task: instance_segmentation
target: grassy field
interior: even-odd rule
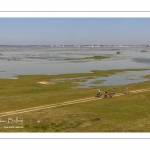
[[[150,91],[135,94],[133,93],[126,95],[105,99],[99,99],[83,103],[68,105],[52,108],[34,111],[10,116],[0,117],[0,131],[3,132],[149,132],[150,130]],[[51,104],[64,103],[62,102],[72,101],[83,98],[94,97],[97,91],[97,87],[79,88],[77,84],[73,81],[78,81],[80,77],[85,77],[85,79],[92,78],[99,76],[108,76],[114,74],[118,72],[129,71],[139,71],[144,69],[124,69],[122,70],[112,70],[100,71],[96,70],[89,73],[64,74],[56,75],[24,75],[18,76],[18,79],[0,79],[0,85],[1,83],[0,92],[0,113],[16,110]],[[134,90],[150,88],[150,81],[134,84],[128,85],[129,90],[134,91]],[[23,122],[17,123],[13,122],[9,123],[3,123],[2,120],[8,120],[8,118],[14,118],[23,119]],[[124,86],[116,86],[116,93],[123,93],[125,88],[125,84]],[[106,90],[111,90],[112,87],[101,87],[102,91]],[[53,79],[60,79],[64,79],[62,82],[61,80],[54,83]],[[44,81],[50,84],[43,84],[37,83]]]

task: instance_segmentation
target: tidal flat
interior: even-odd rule
[[[138,68],[149,68],[150,60],[149,56],[150,54],[150,48],[142,46],[120,47],[112,47],[114,46],[106,47],[94,47],[92,48],[88,47],[82,48],[70,47],[72,48],[67,47],[63,47],[37,46],[0,46],[0,78],[11,78],[18,75],[35,75],[40,74],[44,75],[55,74],[78,73],[82,73],[89,72],[92,70],[110,70],[115,69]],[[146,50],[146,53],[142,52],[142,50]],[[121,53],[117,54],[118,50]]]

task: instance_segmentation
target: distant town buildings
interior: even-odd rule
[[[145,44],[137,45],[133,45],[129,44],[131,45],[0,45],[2,48],[3,46],[6,47],[4,46],[10,47],[8,46],[14,47],[12,46],[16,47],[19,46],[26,47],[24,46],[39,47],[50,47],[57,48],[55,47],[62,48],[60,47],[64,48],[68,48],[66,47],[71,48],[71,47],[74,48],[91,48],[106,47],[150,47],[150,44]]]
[[[132,44],[128,45],[48,45],[51,47],[73,47],[82,48],[87,47],[91,48],[102,47],[149,47],[150,45],[150,44],[134,45],[130,45]]]

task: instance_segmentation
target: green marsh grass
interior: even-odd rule
[[[92,56],[94,57],[90,57],[78,58],[67,58],[64,60],[87,60],[91,59],[98,60],[108,58],[110,57],[102,56]]]
[[[2,117],[2,119],[7,119],[8,117],[17,118],[15,117],[22,118],[25,122],[16,124],[23,127],[24,128],[16,128],[10,129],[4,128],[4,125],[0,124],[0,131],[3,132],[149,132],[150,130],[150,92],[149,91],[135,94],[131,93],[126,95],[105,99],[99,99],[83,103],[69,105],[53,108],[41,110],[20,114],[10,116]],[[108,70],[104,71],[96,70],[89,73],[64,74],[56,75],[22,75],[17,77],[19,78],[15,80],[11,79],[0,79],[0,107],[1,105],[0,113],[8,111],[16,110],[49,104],[53,104],[76,100],[83,98],[94,97],[96,93],[95,87],[85,88],[80,88],[72,81],[67,79],[72,78],[83,77],[87,77],[108,76],[114,74],[118,72],[129,71],[139,71],[145,69],[124,69],[120,70]],[[129,91],[150,88],[150,81],[140,83],[132,84],[128,85]],[[57,79],[58,78],[65,78],[66,80],[63,82],[58,82],[54,84],[45,85],[37,82],[45,81],[49,82],[53,79]],[[123,93],[126,85],[116,86],[116,93]],[[111,90],[112,87],[103,86],[101,89],[103,91],[106,89]],[[11,123],[12,127],[17,125],[14,123]]]
[[[141,50],[141,52],[149,52],[146,50]]]

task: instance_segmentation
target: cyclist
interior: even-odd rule
[[[112,89],[112,94],[115,94],[116,91],[114,87]]]
[[[108,95],[108,93],[106,89],[105,92],[104,97],[107,97]]]
[[[102,93],[103,92],[99,89],[97,93],[98,98]]]
[[[124,93],[127,94],[129,93],[128,86],[127,88],[126,86],[125,91]]]

